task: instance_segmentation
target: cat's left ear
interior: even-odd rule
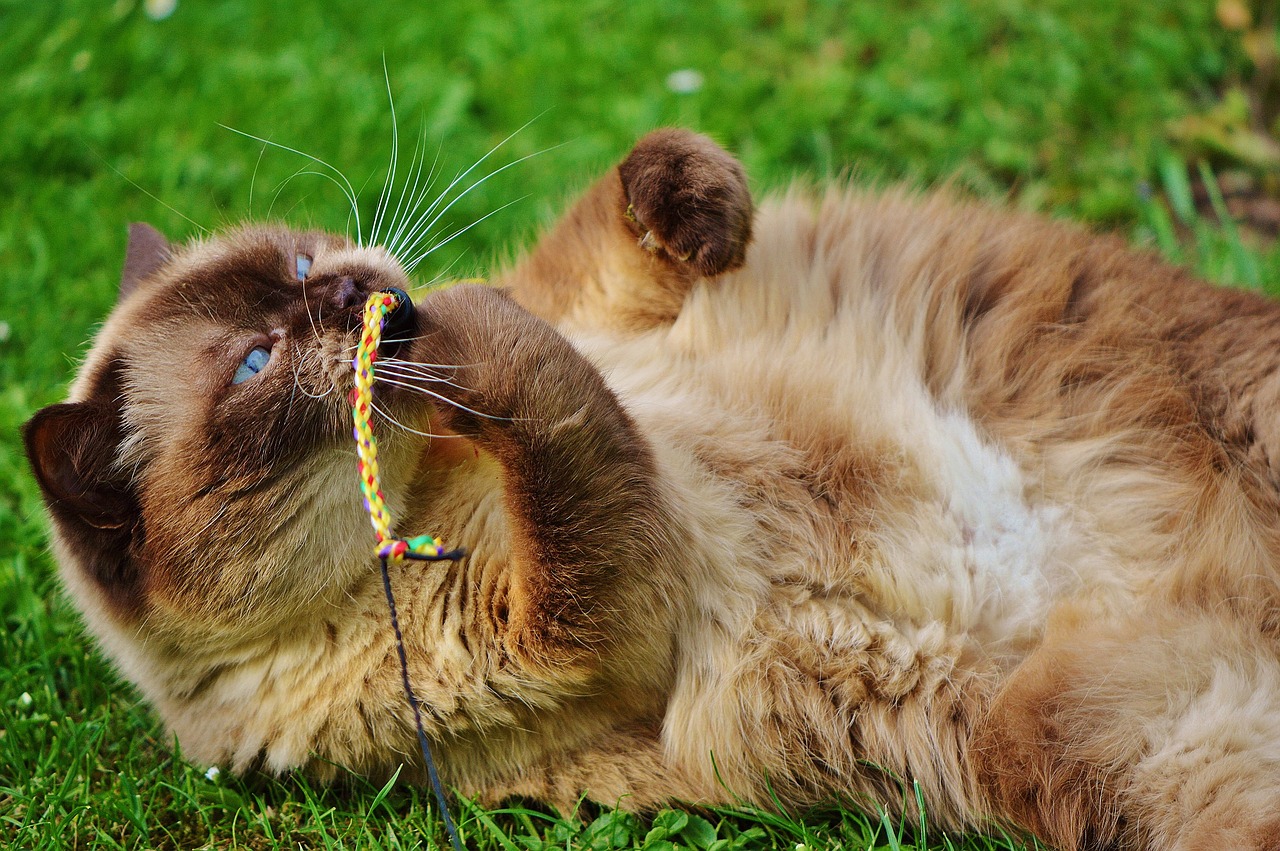
[[[169,262],[172,256],[172,249],[169,240],[157,229],[150,224],[136,222],[129,225],[128,234],[128,242],[118,297],[121,301],[135,290],[139,283]]]

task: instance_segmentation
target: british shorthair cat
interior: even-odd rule
[[[1216,288],[1110,237],[937,194],[790,191],[754,206],[740,164],[704,136],[664,129],[648,135],[492,286],[456,285],[417,296],[409,334],[382,349],[375,398],[386,495],[403,534],[434,533],[469,553],[457,563],[392,565],[411,678],[446,783],[489,802],[519,794],[570,807],[580,796],[639,810],[670,801],[806,806],[835,801],[901,809],[903,784],[918,783],[935,824],[1016,827],[1062,848],[1280,849],[1280,305],[1256,294]],[[410,284],[396,255],[325,233],[250,225],[182,246],[141,225],[132,227],[119,304],[98,335],[65,403],[42,409],[25,429],[28,452],[48,505],[63,582],[103,650],[150,701],[190,758],[235,769],[386,776],[404,762],[421,773],[369,528],[356,484],[348,402],[351,354],[368,294]]]

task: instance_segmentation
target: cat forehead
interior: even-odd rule
[[[168,261],[141,286],[116,306],[97,335],[70,391],[71,400],[88,398],[113,362],[131,362],[136,357],[140,335],[154,335],[163,329],[180,330],[182,324],[195,318],[197,323],[245,320],[255,311],[269,312],[272,295],[287,303],[296,291],[298,257],[306,256],[311,277],[330,275],[372,276],[402,287],[407,285],[401,265],[381,246],[359,246],[342,236],[316,230],[304,230],[272,225],[242,225],[206,238],[175,246]]]
[[[399,286],[406,277],[399,263],[381,246],[358,246],[341,236],[315,230],[296,230],[275,226],[242,226],[216,236],[195,241],[175,250],[171,259],[155,275],[151,283],[120,306],[122,323],[154,321],[190,312],[231,307],[241,302],[267,306],[275,294],[289,299],[300,291],[297,285],[303,274],[314,280],[335,276],[382,279]]]
[[[245,225],[217,235],[192,242],[178,249],[159,277],[171,284],[181,285],[194,279],[198,283],[215,282],[217,274],[275,274],[283,271],[292,277],[297,256],[302,255],[314,260],[329,260],[342,255],[352,259],[364,257],[372,259],[376,252],[358,248],[343,237],[316,230],[296,230],[279,226]]]
[[[380,246],[360,246],[343,236],[319,230],[301,230],[278,225],[242,225],[218,234],[193,241],[175,249],[171,258],[155,277],[164,286],[216,285],[220,279],[236,279],[251,275],[295,277],[297,257],[307,257],[311,274],[367,272],[394,278],[405,277],[402,267],[386,249]]]

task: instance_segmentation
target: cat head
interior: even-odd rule
[[[91,620],[105,618],[136,633],[177,640],[195,628],[205,644],[223,627],[239,636],[298,615],[300,606],[341,592],[349,571],[369,560],[372,538],[357,487],[348,395],[352,384],[350,364],[368,294],[390,287],[409,288],[401,266],[382,248],[365,248],[329,234],[268,226],[245,226],[210,240],[175,247],[150,225],[133,225],[117,305],[98,336],[65,402],[40,410],[25,428],[26,449],[54,523],[54,541],[66,583]],[[427,407],[422,396],[379,384],[375,401],[390,418],[411,427],[425,422]],[[390,472],[414,436],[386,431],[380,447]]]

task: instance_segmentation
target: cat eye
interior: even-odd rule
[[[266,367],[270,357],[270,352],[266,347],[258,346],[251,350],[238,367],[232,379],[232,384],[239,384],[253,377]]]
[[[296,259],[295,273],[298,281],[303,281],[309,273],[312,263],[312,258],[304,254],[297,254]]]

